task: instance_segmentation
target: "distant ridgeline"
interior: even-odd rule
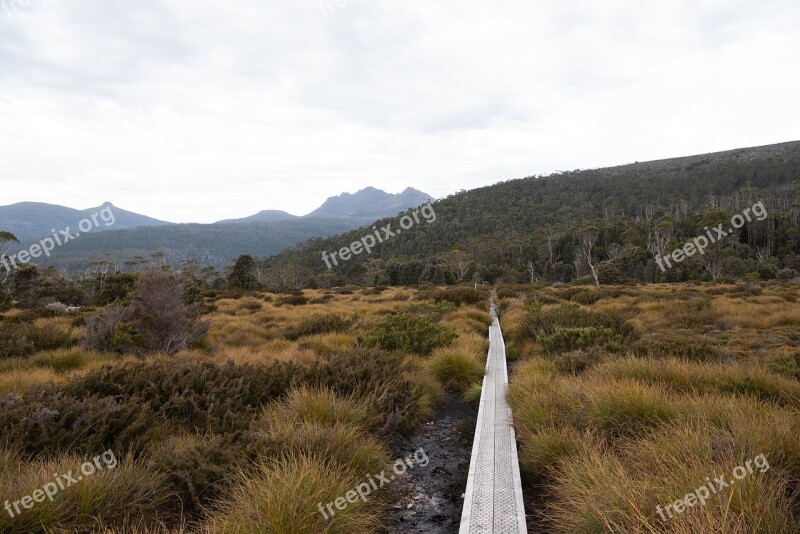
[[[370,252],[357,255],[329,270],[321,256],[322,252],[344,249],[374,230],[368,227],[326,239],[314,239],[258,262],[263,282],[270,286],[288,278],[326,285],[347,283],[394,284],[481,282],[568,282],[581,277],[592,283],[656,282],[729,278],[768,279],[797,277],[800,270],[800,141],[696,156],[514,180],[455,194],[433,204],[438,218],[431,224],[419,224],[376,245]],[[683,246],[699,236],[716,238],[701,254],[683,254]],[[399,218],[387,218],[374,224],[378,229],[390,223],[397,229]],[[749,209],[750,216],[735,226],[730,223],[733,217]],[[752,207],[761,201],[765,217],[754,217]],[[731,235],[713,233],[718,226]]]

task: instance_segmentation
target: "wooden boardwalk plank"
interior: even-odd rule
[[[460,534],[512,534],[527,533],[516,444],[511,411],[506,397],[508,382],[505,347],[493,300],[490,310],[492,321],[489,331],[490,346],[483,385],[460,528]]]

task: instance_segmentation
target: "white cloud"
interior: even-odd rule
[[[167,220],[208,222],[274,208],[305,214],[331,195],[372,185],[395,193],[410,185],[438,196],[515,177],[798,139],[800,80],[792,63],[800,54],[800,37],[795,30],[800,10],[792,0],[666,0],[650,3],[629,0],[544,2],[531,0],[395,2],[348,1],[326,17],[319,1],[233,0],[222,2],[177,0],[101,1],[6,0],[0,13],[0,204],[32,199],[84,208],[109,200],[122,207]]]

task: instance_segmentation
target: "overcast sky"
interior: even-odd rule
[[[0,205],[29,200],[86,208],[110,201],[120,207],[174,222],[210,222],[276,208],[304,215],[330,196],[371,186],[397,193],[409,185],[437,197],[513,178],[800,139],[800,3],[795,0],[483,0],[0,0]]]

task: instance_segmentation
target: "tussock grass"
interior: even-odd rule
[[[472,353],[482,361],[485,362],[489,347],[489,342],[487,336],[474,333],[468,333],[462,334],[455,341],[454,346],[465,351]]]
[[[366,475],[380,472],[391,460],[387,447],[366,435],[362,429],[352,424],[336,423],[332,425],[313,421],[303,420],[299,422],[283,419],[273,420],[259,421],[254,424],[252,429],[258,433],[258,440],[254,446],[257,453],[262,457],[271,457],[288,453],[306,454],[325,462],[338,464],[354,472]]]
[[[188,534],[193,531],[185,524],[180,524],[176,526],[169,525],[164,522],[141,519],[123,521],[121,525],[115,527],[107,525],[100,521],[91,530],[87,530],[86,533],[97,534],[127,534],[131,533],[142,534]]]
[[[381,527],[380,498],[378,494],[372,496],[365,502],[359,499],[342,510],[334,510],[336,515],[326,520],[319,511],[318,503],[326,504],[344,496],[363,480],[341,466],[334,466],[320,458],[298,454],[289,454],[279,460],[258,466],[254,472],[241,472],[238,483],[227,498],[218,502],[208,520],[207,533],[244,534],[263,532],[289,534],[343,534],[375,532]]]
[[[440,349],[433,354],[429,362],[429,368],[444,387],[451,390],[464,391],[481,380],[483,374],[483,366],[473,357],[455,349]]]
[[[172,495],[163,476],[147,469],[143,464],[130,458],[120,459],[120,464],[115,469],[101,469],[58,492],[52,502],[47,499],[12,519],[5,511],[0,515],[0,532],[41,533],[55,531],[91,531],[102,524],[112,528],[133,522],[145,525],[154,525],[164,518],[164,508]],[[81,458],[65,455],[50,459],[26,462],[13,452],[5,449],[0,455],[0,487],[3,493],[2,500],[14,501],[32,493],[60,475],[72,472],[74,476],[80,474]]]
[[[304,338],[300,346],[309,348],[318,354],[327,355],[344,352],[354,349],[357,344],[357,339],[353,336],[345,334],[324,334]]]
[[[468,333],[474,333],[484,336],[488,334],[488,328],[491,324],[491,318],[488,312],[469,307],[463,307],[455,311],[446,315],[442,321],[443,324],[463,334]]]
[[[412,386],[412,391],[414,395],[418,396],[415,412],[414,421],[418,422],[428,421],[435,411],[436,407],[444,401],[445,395],[445,390],[441,383],[427,370],[427,361],[418,356],[411,356],[407,361],[411,368],[407,377]]]
[[[729,364],[697,363],[673,359],[656,361],[633,358],[626,358],[606,362],[593,370],[591,374],[610,379],[634,379],[650,384],[663,385],[672,391],[698,394],[721,393],[752,395],[761,399],[800,407],[800,381],[782,377],[753,366],[734,363]]]
[[[757,471],[707,499],[704,506],[695,506],[665,522],[659,517],[656,506],[669,504],[707,483],[705,478],[726,474],[727,481],[732,479],[732,469],[761,453],[736,451],[728,445],[724,432],[711,426],[684,422],[670,425],[646,438],[628,441],[615,453],[586,441],[579,442],[576,452],[563,460],[557,473],[552,496],[546,514],[554,532],[713,532],[794,532],[793,506],[787,492],[787,478]]]
[[[0,373],[0,394],[9,393],[14,393],[21,396],[32,387],[52,383],[58,383],[66,381],[67,375],[57,373],[50,369],[39,369],[14,369]]]
[[[509,394],[518,435],[520,462],[524,483],[538,487],[546,502],[543,522],[548,532],[743,532],[795,532],[800,512],[797,483],[800,479],[800,411],[793,402],[796,381],[764,372],[753,366],[694,363],[674,359],[661,361],[630,358],[606,361],[578,376],[559,376],[556,362],[538,358],[525,362],[512,377]],[[726,474],[730,480],[733,468],[763,453],[772,467],[768,472],[749,475],[722,493],[664,523],[656,512],[656,506],[670,504],[706,483],[706,478]]]
[[[463,395],[463,399],[465,403],[476,407],[479,405],[482,394],[482,383],[474,383],[466,389]]]
[[[529,431],[535,431],[542,427],[568,423],[581,431],[588,430],[597,431],[612,438],[627,435],[632,435],[677,417],[677,408],[668,402],[664,388],[635,381],[598,379],[577,380],[564,377],[554,377],[549,372],[541,373],[538,368],[542,365],[538,359],[522,366],[510,386],[509,397],[517,424]]]
[[[800,350],[786,347],[772,351],[768,351],[762,364],[768,370],[779,375],[800,380]]]
[[[527,311],[520,301],[516,301],[509,306],[502,314],[500,320],[504,334],[507,339],[516,339],[520,328],[527,315]]]
[[[57,373],[64,373],[76,370],[96,368],[106,364],[117,362],[125,359],[115,354],[90,351],[80,347],[70,347],[72,348],[59,349],[37,353],[28,358],[8,360],[0,363],[0,372],[8,366],[15,368],[48,368]]]
[[[522,445],[518,450],[521,474],[527,484],[539,484],[552,479],[561,461],[575,454],[583,441],[586,437],[570,426],[548,426],[535,431],[527,429],[520,432],[518,439]]]
[[[308,386],[301,386],[290,391],[284,399],[267,405],[262,412],[261,416],[264,421],[282,421],[288,423],[295,423],[316,424],[329,427],[340,425],[346,425],[366,431],[374,428],[377,423],[377,416],[373,410],[370,398],[360,398],[353,395],[349,396],[344,396],[337,394],[329,388],[316,388]]]
[[[256,450],[260,455],[273,456],[289,453],[304,455],[337,463],[357,473],[372,473],[380,471],[390,460],[386,447],[367,434],[378,426],[378,414],[373,411],[372,399],[340,395],[327,388],[316,388],[304,386],[291,390],[285,399],[273,403],[264,408],[261,415],[250,427],[257,437]]]
[[[800,326],[800,307],[777,296],[767,296],[750,298],[746,304],[739,300],[723,296],[715,299],[713,304],[715,312],[729,322],[742,328],[763,329],[785,326]]]
[[[262,321],[260,315],[228,316],[224,315],[215,315],[208,336],[210,344],[215,347],[251,347],[256,348],[279,336],[277,330],[271,326],[271,322]]]
[[[484,375],[484,365],[481,361],[480,356],[471,350],[460,347],[437,348],[431,355],[427,363],[427,367],[436,379],[446,388],[452,390],[465,391],[475,383],[480,383]]]
[[[0,361],[0,393],[13,393],[21,394],[32,387],[52,383],[65,383],[92,370],[108,364],[132,360],[131,357],[122,358],[115,354],[95,352],[78,347],[66,348],[40,352],[29,357],[8,359]]]

